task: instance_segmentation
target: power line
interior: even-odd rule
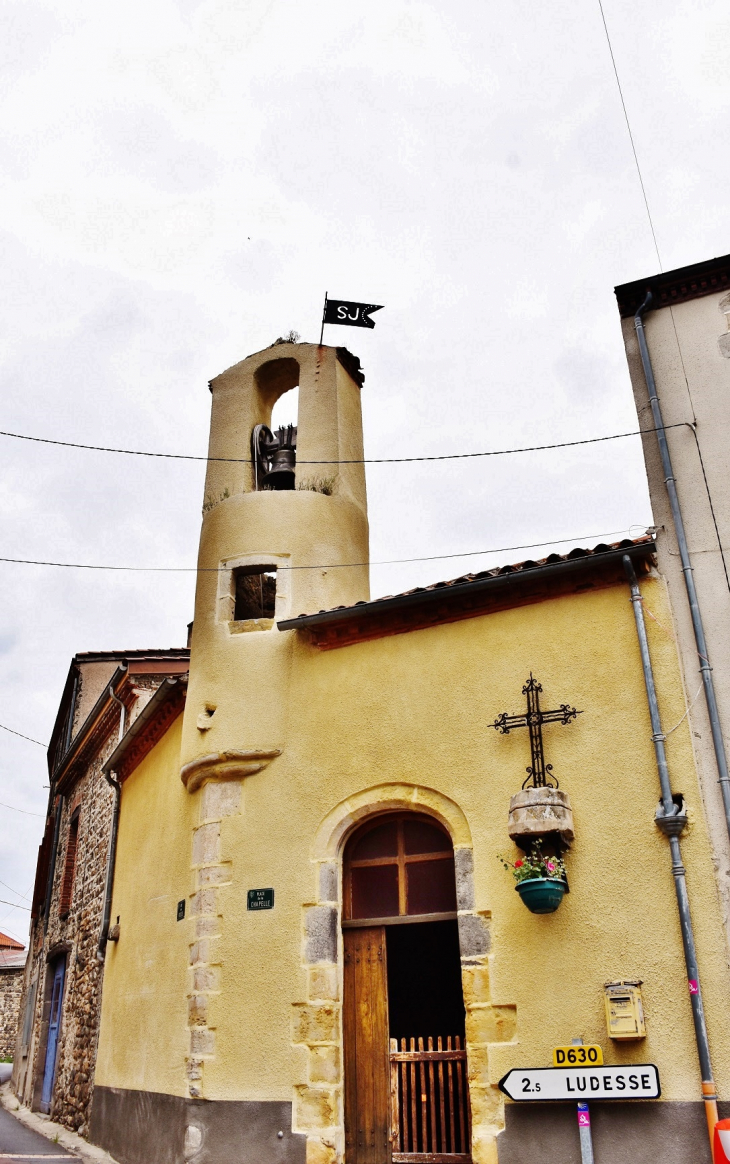
[[[628,132],[647,215],[659,264],[660,270],[663,270],[663,266],[645,187],[643,179],[625,102],[603,7],[602,0],[598,0],[599,7],[608,46]]]
[[[1,884],[15,894],[22,900],[27,897],[27,893],[25,894],[21,894],[2,880],[0,880],[0,884]]]
[[[4,807],[4,808],[24,814],[44,818],[45,814],[40,814],[17,808],[13,806],[8,805],[0,801],[0,807]]]
[[[20,909],[25,911],[30,912],[30,907],[18,905],[13,905],[15,904],[9,902],[4,899],[0,899],[0,903],[8,905],[14,907],[12,908]]]
[[[0,729],[15,735],[28,741],[37,744],[46,749],[48,745],[41,742],[33,738],[27,736],[4,725],[0,724]]]
[[[407,463],[479,458],[558,449],[605,442],[655,432],[657,428],[648,428],[603,436],[534,446],[527,446],[476,452],[404,457],[367,458],[343,460],[297,460],[297,465],[378,464]],[[170,453],[103,446],[44,438],[0,430],[0,436],[37,443],[124,455],[166,459],[243,464],[252,464],[251,458],[213,457],[199,455]],[[684,422],[664,426],[665,430],[676,427],[682,427]]]
[[[277,566],[277,571],[321,570],[403,564],[477,556],[493,553],[503,553],[529,549],[537,549],[566,542],[576,542],[608,537],[630,532],[636,526],[622,530],[558,538],[545,542],[461,552],[404,559],[291,566]],[[0,557],[0,562],[92,570],[102,570],[120,572],[183,572],[200,574],[209,572],[218,573],[219,567],[202,568],[198,567],[147,567],[104,565]]]

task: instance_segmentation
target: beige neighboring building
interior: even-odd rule
[[[705,636],[725,749],[730,752],[730,478],[729,469],[730,363],[730,255],[619,286],[616,291],[632,385],[641,429],[656,429],[634,319],[649,290],[653,298],[643,314],[646,341],[658,395]],[[697,646],[657,434],[651,430],[642,441],[655,524],[658,568],[668,584],[683,669],[691,732],[714,853],[727,933],[730,919],[730,848],[727,806],[723,802],[707,704],[703,691]]]

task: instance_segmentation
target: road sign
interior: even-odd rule
[[[623,1099],[657,1099],[661,1093],[658,1070],[654,1065],[649,1064],[594,1068],[586,1067],[532,1068],[511,1070],[499,1082],[500,1089],[514,1101],[572,1101]]]
[[[602,1048],[597,1045],[574,1045],[559,1046],[553,1049],[553,1065],[557,1067],[564,1066],[591,1066],[603,1064],[603,1055]]]

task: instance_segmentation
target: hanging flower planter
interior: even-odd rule
[[[567,889],[565,865],[560,857],[544,855],[541,850],[541,841],[536,841],[528,855],[513,862],[500,857],[505,869],[511,871],[517,883],[515,887],[525,905],[532,912],[537,914],[550,913],[557,910]]]
[[[523,902],[531,912],[538,914],[550,913],[556,911],[561,903],[566,889],[566,882],[561,878],[529,878],[518,883],[515,887]]]

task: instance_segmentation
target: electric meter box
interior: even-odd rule
[[[609,982],[604,984],[607,1029],[609,1037],[616,1040],[639,1039],[645,1037],[646,1032],[641,990],[641,980],[627,980],[618,982]]]

